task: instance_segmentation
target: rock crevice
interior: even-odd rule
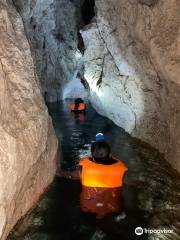
[[[79,29],[82,25],[81,10],[81,6],[84,0],[76,0],[72,1],[68,0],[31,0],[27,1],[21,0],[14,0],[14,3],[23,19],[27,37],[31,45],[36,65],[37,72],[46,101],[51,102],[57,101],[63,99],[63,90],[68,83],[73,79],[74,74],[78,67],[78,62],[81,55],[78,48],[80,43],[82,50],[83,48],[83,43],[78,42],[83,40],[81,39],[78,33]]]
[[[110,118],[118,125],[134,136],[139,138],[157,148],[165,155],[174,168],[180,170],[179,160],[180,156],[179,144],[180,142],[180,129],[178,125],[180,117],[179,113],[180,107],[180,94],[179,71],[180,53],[179,48],[180,36],[179,32],[180,18],[179,13],[180,9],[180,5],[177,0],[169,1],[162,0],[154,1],[137,1],[115,0],[109,1],[97,0],[95,1],[97,13],[91,24],[87,25],[81,32],[85,46],[84,58],[85,70],[85,78],[89,85],[91,102],[98,112]],[[104,63],[101,59],[105,59]]]

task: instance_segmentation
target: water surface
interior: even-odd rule
[[[123,191],[123,212],[115,216],[109,216],[100,221],[93,218],[80,212],[79,203],[79,195],[82,187],[78,181],[71,181],[66,179],[56,178],[54,182],[48,191],[39,203],[34,211],[20,222],[9,237],[8,240],[52,240],[96,240],[100,239],[109,240],[160,239],[178,240],[180,235],[180,180],[179,176],[170,166],[157,151],[145,144],[131,137],[123,130],[115,125],[108,119],[99,115],[88,103],[88,110],[86,114],[74,114],[69,112],[69,101],[50,104],[48,106],[62,151],[61,164],[64,169],[74,169],[79,159],[85,155],[90,154],[90,147],[95,138],[96,132],[103,132],[107,141],[109,142],[112,148],[113,155],[125,162],[129,169],[126,178],[129,183],[124,186]],[[143,228],[160,229],[171,229],[174,233],[164,234],[144,234],[141,236],[136,236],[134,230],[138,225]]]

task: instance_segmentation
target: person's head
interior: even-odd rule
[[[108,143],[104,141],[100,141],[98,142],[94,142],[91,147],[91,152],[93,160],[97,163],[103,163],[101,164],[105,163],[104,164],[108,163],[111,157],[111,149]]]
[[[76,100],[75,98],[75,104],[83,103],[84,102],[81,98],[77,98]]]

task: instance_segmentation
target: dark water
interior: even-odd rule
[[[121,240],[148,239],[169,239],[176,240],[180,239],[180,177],[170,166],[157,151],[145,144],[132,138],[106,118],[97,114],[93,108],[89,105],[86,115],[81,114],[75,115],[69,112],[68,106],[69,102],[49,104],[49,111],[52,117],[56,132],[61,144],[62,153],[61,160],[61,164],[64,169],[73,169],[80,158],[90,153],[90,145],[95,139],[96,132],[103,132],[107,141],[111,144],[113,155],[125,162],[129,169],[126,179],[129,183],[124,186],[123,191],[123,202],[124,208],[122,212],[115,216],[110,216],[98,221],[91,217],[80,212],[79,205],[79,194],[81,189],[80,182],[57,178],[54,182],[44,197],[37,205],[35,210],[18,224],[8,239],[27,240],[95,240],[99,239],[110,240],[116,239]],[[135,235],[134,230],[139,226],[144,228],[173,230],[173,233],[149,234],[144,234],[140,236]]]

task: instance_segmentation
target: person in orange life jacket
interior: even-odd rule
[[[80,197],[80,202],[81,210],[84,212],[95,214],[97,219],[101,219],[107,215],[113,213],[117,213],[122,209],[122,205],[120,196],[123,183],[123,177],[125,173],[128,169],[122,162],[116,159],[111,156],[111,150],[109,145],[106,141],[105,143],[103,134],[98,134],[98,137],[96,134],[96,142],[92,145],[91,149],[92,157],[86,157],[80,160],[79,165],[81,167],[80,180],[81,178],[82,189]],[[79,176],[76,172],[71,172],[71,174],[61,174],[61,176],[68,177],[76,180]]]
[[[82,190],[80,200],[80,204],[82,212],[87,212],[95,214],[96,218],[100,219],[111,213],[116,213],[122,210],[121,193],[123,182],[123,178],[126,171],[128,170],[124,163],[116,159],[111,156],[111,150],[109,144],[102,139],[100,141],[99,137],[96,142],[92,145],[91,149],[92,157],[89,157],[81,159],[79,164],[82,168],[81,176]]]
[[[70,104],[70,108],[71,112],[79,113],[80,112],[85,112],[86,108],[86,106],[84,102],[81,98],[77,98],[76,100],[75,98],[74,104]]]

